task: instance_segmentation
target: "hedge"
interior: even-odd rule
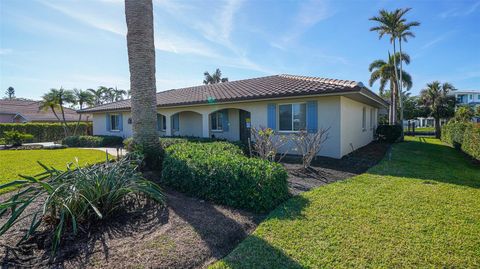
[[[24,133],[32,134],[33,136],[32,142],[37,142],[58,141],[64,139],[64,131],[63,127],[61,123],[0,123],[0,138],[4,137],[4,132],[13,130]],[[79,124],[77,134],[82,135],[86,135],[91,132],[92,124],[83,122]],[[68,123],[69,128],[72,130],[76,127],[76,123]]]
[[[161,145],[164,149],[167,148],[172,145],[181,143],[194,142],[202,143],[221,142],[225,142],[228,140],[216,138],[191,137],[186,136],[184,137],[159,137],[159,140]],[[228,142],[237,146],[245,153],[247,149],[245,145],[239,141],[234,141],[236,142]],[[124,147],[128,149],[133,141],[132,138],[128,138],[123,141]]]
[[[390,143],[393,143],[397,141],[401,137],[402,131],[402,126],[400,125],[379,125],[376,130],[376,136],[378,140],[383,141]]]
[[[289,197],[287,182],[287,173],[282,165],[255,158],[249,158],[242,154],[242,149],[228,142],[197,143],[187,142],[172,145],[167,148],[163,164],[162,182],[167,185],[187,194],[229,206],[249,210],[255,212],[267,212]]]
[[[122,145],[123,138],[118,136],[70,136],[62,139],[62,144],[71,147],[113,147]]]
[[[480,124],[476,123],[468,122],[459,122],[451,121],[443,126],[442,127],[442,133],[441,140],[463,151],[467,154],[480,161]]]

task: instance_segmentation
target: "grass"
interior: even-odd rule
[[[472,164],[460,153],[433,138],[406,137],[407,142],[396,144],[382,162],[365,173],[350,179],[318,188],[291,199],[273,211],[263,223],[229,255],[212,266],[212,268],[363,268],[480,268],[480,167]]]
[[[433,127],[416,127],[415,130],[417,132],[435,132],[435,128]],[[404,131],[408,131],[408,128],[404,128]],[[412,131],[412,128],[411,129]]]
[[[78,158],[80,164],[83,165],[97,163],[105,160],[106,156],[104,152],[98,150],[76,149],[66,148],[68,149],[44,150],[0,150],[0,184],[4,184],[13,180],[19,178],[18,174],[27,175],[34,175],[44,171],[44,169],[36,162],[39,161],[48,166],[52,166],[60,170],[66,169],[67,164],[75,161],[75,158]],[[12,188],[0,191],[0,193],[12,190]]]

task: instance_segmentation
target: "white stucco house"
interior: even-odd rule
[[[157,93],[157,124],[159,136],[181,136],[214,137],[247,142],[250,138],[251,128],[270,127],[278,134],[288,135],[303,129],[314,133],[321,128],[329,128],[329,138],[318,155],[336,158],[340,158],[354,150],[366,145],[373,140],[378,117],[378,110],[389,106],[384,100],[364,86],[361,82],[290,75],[275,75],[271,76],[170,90]],[[130,111],[130,99],[81,110],[80,113],[89,113],[93,115],[93,135],[113,135],[125,137],[132,137],[132,121]],[[287,145],[285,150],[294,155],[293,145]]]

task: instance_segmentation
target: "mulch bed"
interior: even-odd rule
[[[228,254],[247,236],[251,233],[265,216],[213,204],[196,198],[189,197],[166,188],[167,206],[163,207],[149,203],[132,206],[124,212],[119,212],[115,219],[96,223],[75,237],[65,238],[53,262],[49,257],[50,246],[49,239],[51,235],[48,230],[39,233],[30,240],[19,246],[14,246],[30,223],[26,220],[10,230],[0,238],[0,259],[2,267],[43,268],[144,268],[203,268]],[[347,178],[363,172],[378,162],[386,152],[388,145],[377,143],[373,143],[341,159],[320,158],[316,160],[313,169],[305,170],[290,157],[284,164],[289,174],[289,184],[292,194],[297,194],[315,187]],[[148,173],[147,177],[155,180],[158,176]],[[4,200],[9,194],[0,197],[0,201]],[[2,218],[0,223],[4,223],[6,219]]]

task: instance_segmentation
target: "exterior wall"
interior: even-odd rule
[[[12,123],[13,121],[13,119],[14,115],[10,114],[0,114],[0,123]]]
[[[346,97],[341,97],[341,157],[368,144],[373,140],[375,127],[377,126],[378,114],[378,109],[374,108],[373,124],[370,128],[370,112],[371,106],[355,101]],[[365,131],[362,126],[363,114],[363,108],[366,107],[366,126]]]
[[[251,113],[251,126],[255,128],[267,127],[267,105],[273,103],[277,104],[276,126],[279,127],[278,104],[306,102],[312,100],[317,100],[318,130],[329,128],[329,137],[319,154],[321,156],[340,158],[352,151],[352,145],[354,150],[366,145],[373,140],[374,128],[370,129],[369,120],[370,122],[369,112],[372,107],[348,98],[339,96],[323,96],[310,98],[244,102],[229,104],[216,104],[169,108],[159,108],[158,112],[167,117],[167,132],[159,132],[159,135],[173,135],[209,137],[213,136],[233,140],[239,140],[239,108]],[[93,135],[114,135],[128,137],[132,135],[132,125],[128,124],[129,112],[123,112],[123,132],[111,132],[106,130],[105,113],[97,113],[93,115]],[[229,131],[211,131],[210,113],[223,109],[228,109]],[[171,128],[171,116],[179,112],[180,130],[172,133]],[[367,114],[366,131],[362,130],[362,107],[367,107]],[[291,154],[296,154],[294,143],[290,142],[283,150],[287,150]],[[279,135],[291,136],[293,132],[278,132]],[[377,120],[377,109],[375,109],[375,125]]]

